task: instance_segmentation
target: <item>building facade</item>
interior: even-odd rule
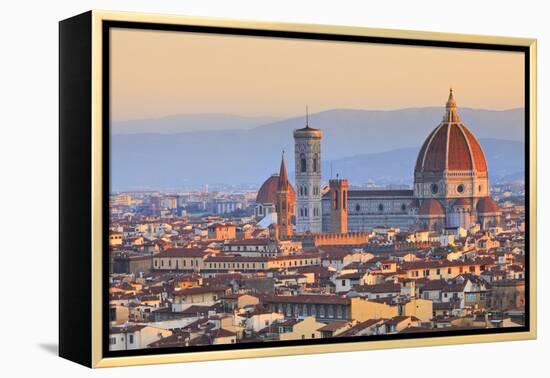
[[[377,227],[394,227],[404,231],[419,230],[438,231],[448,228],[461,228],[468,230],[478,223],[482,231],[501,224],[502,211],[489,194],[489,173],[483,150],[475,137],[459,118],[455,97],[451,88],[442,120],[436,128],[428,135],[419,152],[414,169],[413,189],[364,190],[350,189],[347,179],[329,180],[329,190],[323,194],[321,190],[321,153],[322,131],[309,126],[307,120],[304,128],[294,130],[295,152],[295,191],[288,182],[288,192],[283,192],[282,198],[296,199],[294,232],[301,234],[309,233],[316,234],[322,233],[341,234],[370,231]],[[256,216],[260,217],[276,211],[281,174],[270,177],[262,186],[257,196]],[[283,224],[289,216],[283,212],[283,221],[279,220],[279,227],[284,229],[283,235],[288,238],[293,229]]]
[[[362,231],[371,230],[377,226],[391,226],[406,230],[420,229],[437,231],[447,228],[460,228],[468,229],[478,223],[482,229],[498,226],[501,221],[501,210],[489,193],[489,183],[487,163],[481,146],[473,134],[461,121],[457,111],[457,105],[451,88],[442,121],[428,136],[421,148],[415,165],[413,190],[348,190],[347,217],[348,231]],[[340,232],[341,228],[334,221],[333,200],[336,189],[331,186],[330,191],[322,197],[323,232]]]

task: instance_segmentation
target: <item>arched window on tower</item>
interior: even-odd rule
[[[346,208],[347,200],[347,191],[345,190],[342,192],[343,196],[342,203],[342,207],[345,211]]]
[[[317,164],[318,166],[318,156],[319,155],[315,154],[313,160],[313,172],[316,173],[318,169]]]
[[[338,190],[335,190],[334,193],[334,209],[337,210],[338,210],[339,205],[338,202]]]
[[[302,153],[300,156],[300,168],[301,172],[306,172],[306,159],[305,154]]]
[[[307,186],[304,186],[304,195],[307,196],[308,195],[308,191]]]

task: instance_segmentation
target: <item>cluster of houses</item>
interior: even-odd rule
[[[377,227],[361,239],[321,238],[298,236],[288,240],[278,240],[270,230],[259,227],[251,218],[239,218],[135,215],[121,216],[112,220],[109,240],[110,260],[109,314],[110,318],[109,349],[116,350],[222,344],[381,335],[415,332],[520,326],[524,324],[525,306],[525,264],[524,211],[512,207],[503,225],[483,232],[478,230],[413,231],[405,232],[389,227]]]

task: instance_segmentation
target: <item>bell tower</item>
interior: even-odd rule
[[[300,233],[308,232],[315,233],[320,233],[322,229],[321,198],[321,146],[322,134],[321,130],[309,127],[308,111],[306,107],[306,124],[304,128],[294,130],[295,152],[295,180],[297,196],[296,223],[296,231]]]

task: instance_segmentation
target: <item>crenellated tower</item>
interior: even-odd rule
[[[348,231],[347,227],[348,203],[348,195],[349,185],[347,179],[331,179],[329,182],[331,205],[330,217],[331,225],[331,233],[344,234]]]

